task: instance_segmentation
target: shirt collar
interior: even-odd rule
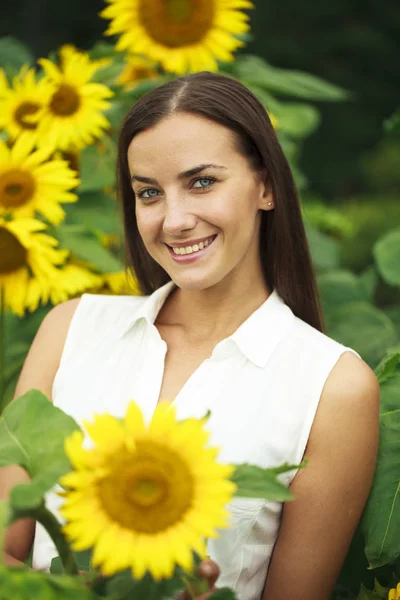
[[[284,302],[276,290],[273,290],[265,302],[255,311],[250,316],[230,337],[245,356],[254,364],[259,367],[265,367],[275,348],[293,324],[294,315],[290,308]]]
[[[124,326],[121,331],[121,335],[124,336],[139,320],[144,319],[150,324],[154,324],[154,323],[159,312],[165,301],[175,285],[173,281],[170,281],[158,289],[145,299],[134,313],[130,321],[124,324]]]
[[[227,340],[232,340],[242,353],[254,364],[259,367],[264,367],[275,348],[293,323],[294,315],[290,308],[286,305],[275,289],[265,302],[251,314]],[[144,300],[129,322],[124,324],[121,334],[123,337],[139,321],[143,319],[152,326],[160,310],[175,285],[172,280],[158,289]]]

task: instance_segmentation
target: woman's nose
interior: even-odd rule
[[[163,231],[170,235],[176,235],[186,230],[192,229],[195,227],[197,220],[193,213],[189,212],[182,202],[176,202],[172,203],[166,203],[166,210],[163,225]]]

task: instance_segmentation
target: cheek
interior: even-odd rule
[[[157,222],[156,213],[150,210],[144,210],[140,208],[136,210],[136,219],[139,232],[141,236],[144,241],[151,240],[154,236],[157,229]]]

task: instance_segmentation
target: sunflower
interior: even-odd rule
[[[37,309],[41,301],[47,302],[50,301],[54,306],[69,299],[80,295],[97,287],[102,285],[103,281],[101,277],[83,266],[78,264],[67,264],[56,270],[51,280],[47,282],[47,286],[33,278],[29,283],[26,298],[26,308],[31,312]]]
[[[109,35],[122,34],[116,46],[117,50],[126,50],[134,54],[141,54],[161,63],[165,70],[179,74],[204,70],[217,71],[217,60],[229,62],[233,61],[233,52],[245,43],[236,37],[249,31],[248,15],[240,10],[254,8],[252,0],[106,0],[109,5],[99,15],[112,21],[105,34]]]
[[[96,60],[91,60],[88,53],[79,49],[75,46],[71,44],[66,44],[61,46],[59,50],[60,63],[62,69],[75,55],[79,54],[82,59],[86,61],[86,64],[97,70],[109,65],[113,60],[109,58],[104,58]]]
[[[48,298],[48,290],[49,282],[56,276],[58,271],[57,267],[65,262],[68,254],[67,250],[56,249],[59,241],[41,232],[46,228],[45,224],[38,220],[27,218],[22,218],[11,220],[6,220],[0,216],[0,288],[3,293],[5,306],[17,315],[22,316],[26,307],[27,291],[31,281],[35,280],[39,296],[46,302]]]
[[[48,159],[52,149],[44,148],[32,152],[33,139],[21,134],[11,149],[0,139],[0,216],[10,212],[17,216],[30,217],[35,215],[35,211],[41,214],[52,224],[58,224],[63,220],[65,213],[59,203],[70,203],[77,201],[77,196],[69,191],[80,183],[79,182],[76,172],[70,169],[66,160]]]
[[[399,583],[396,588],[390,589],[388,596],[388,600],[399,600],[400,598],[400,583]]]
[[[205,555],[205,537],[217,537],[216,528],[228,526],[228,515],[225,504],[231,500],[236,487],[229,479],[233,471],[233,466],[216,463],[217,449],[206,446],[208,435],[203,427],[204,420],[189,419],[177,422],[173,405],[163,401],[157,406],[150,424],[146,428],[140,409],[132,402],[123,421],[107,414],[96,416],[93,423],[84,425],[94,444],[90,449],[84,449],[84,435],[77,431],[66,440],[65,449],[75,470],[62,477],[60,483],[68,489],[60,493],[65,498],[60,513],[67,520],[64,530],[74,549],[79,550],[93,547],[93,562],[106,576],[130,567],[134,577],[140,579],[148,570],[155,579],[172,576],[176,564],[189,571],[193,568],[193,550],[201,556]]]
[[[38,131],[40,144],[68,151],[71,147],[79,150],[88,145],[103,134],[104,130],[109,127],[109,123],[102,112],[110,107],[110,103],[107,99],[113,95],[112,91],[104,84],[96,83],[90,81],[99,67],[99,61],[90,61],[87,54],[69,48],[61,53],[61,66],[56,65],[48,59],[42,59],[38,61],[44,69],[48,80],[52,85],[52,93],[43,113]]]
[[[138,56],[128,55],[125,67],[121,74],[116,79],[114,82],[124,87],[127,91],[134,89],[143,79],[154,79],[160,77],[155,67],[155,64],[147,59]]]
[[[9,135],[13,140],[23,133],[33,143],[37,143],[37,124],[40,118],[43,107],[48,103],[51,92],[51,87],[45,77],[37,82],[34,69],[29,69],[25,64],[22,68],[19,74],[14,77],[13,82],[13,86],[9,87],[8,82],[2,69],[0,69],[0,128],[7,130]]]
[[[140,295],[140,289],[137,281],[131,272],[122,271],[120,272],[102,274],[102,286],[101,291],[104,293],[132,295]]]

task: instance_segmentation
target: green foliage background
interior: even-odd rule
[[[252,39],[232,68],[280,120],[280,140],[294,168],[301,191],[308,235],[325,311],[329,335],[356,350],[377,373],[381,384],[381,439],[378,466],[371,496],[335,590],[334,600],[387,598],[387,589],[400,580],[400,508],[399,504],[400,474],[400,207],[399,197],[400,119],[389,119],[399,105],[398,87],[400,64],[396,42],[400,36],[400,6],[391,0],[383,6],[376,0],[366,2],[337,0],[329,5],[291,0],[257,0],[253,21]],[[44,0],[11,2],[1,8],[0,36],[12,33],[31,47],[38,57],[66,42],[90,49],[100,37],[105,25],[96,15],[103,5],[100,0],[71,0],[67,3],[48,3]],[[113,211],[108,199],[101,197],[100,189],[112,183],[112,145],[110,141],[109,170],[96,168],[96,147],[89,147],[82,158],[83,183],[78,204],[69,209],[68,224],[76,228],[58,231],[57,237],[79,253],[85,248],[82,258],[104,266],[104,257],[88,243],[87,231],[100,230],[113,234],[117,225],[109,218]],[[11,394],[28,346],[48,307],[44,307],[21,320],[9,314],[7,321],[7,337],[13,341],[7,349],[7,393]],[[109,117],[116,126],[132,98],[127,95],[127,105],[116,103]],[[325,81],[310,91],[308,74],[320,75]],[[350,97],[334,92],[327,82],[341,86],[350,92]],[[108,209],[96,212],[93,208],[93,197],[96,204],[104,202]],[[278,67],[305,71],[303,75],[278,71]],[[136,94],[147,91],[145,84]],[[84,230],[76,229],[83,220]]]

